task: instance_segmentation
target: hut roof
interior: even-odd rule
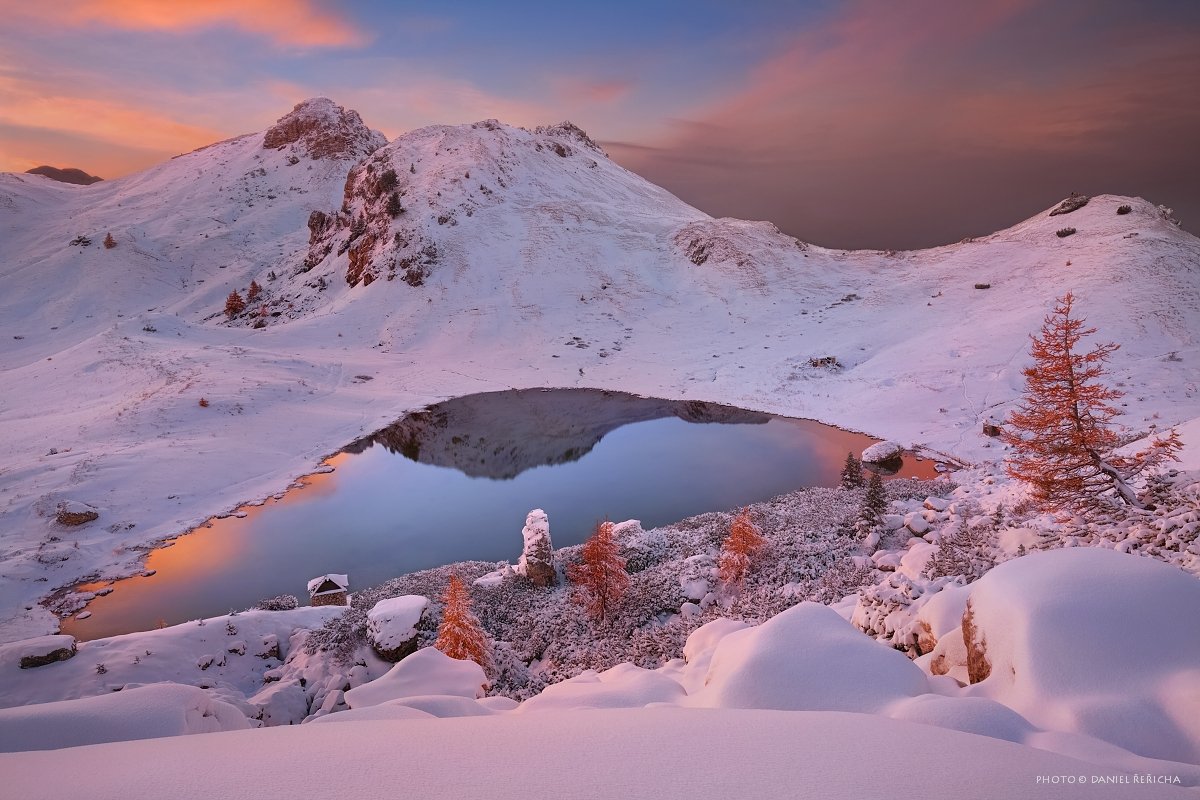
[[[327,574],[312,579],[308,582],[307,587],[311,596],[328,592],[341,591],[347,591],[349,586],[348,576],[344,574]]]

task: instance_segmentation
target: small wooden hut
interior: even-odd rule
[[[311,579],[307,585],[310,596],[310,602],[311,606],[336,605],[344,606],[348,604],[348,576],[344,574],[327,574]]]

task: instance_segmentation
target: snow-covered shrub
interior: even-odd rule
[[[995,560],[993,549],[995,531],[991,524],[978,525],[972,528],[964,516],[952,533],[941,538],[927,568],[928,576],[932,579],[943,577],[961,577],[964,584],[977,579],[994,566]]]
[[[260,600],[254,607],[256,609],[270,611],[282,611],[294,609],[299,607],[299,601],[294,595],[286,594]]]
[[[1072,227],[1065,227],[1056,231],[1056,235],[1060,238],[1065,238],[1076,233],[1077,232],[1076,228]]]
[[[366,642],[367,611],[354,604],[338,616],[326,621],[321,628],[311,631],[305,641],[305,650],[312,655],[318,652],[327,653],[335,664],[347,664],[353,660],[358,647],[363,646]]]

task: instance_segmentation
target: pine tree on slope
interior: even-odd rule
[[[1080,340],[1096,332],[1096,328],[1085,328],[1083,319],[1072,315],[1074,298],[1068,292],[1045,319],[1038,337],[1032,339],[1031,354],[1035,363],[1024,370],[1026,390],[1019,408],[1011,413],[1001,439],[1015,450],[1005,467],[1009,475],[1031,485],[1033,499],[1044,509],[1089,512],[1123,506],[1143,508],[1129,480],[1168,460],[1176,460],[1181,443],[1176,432],[1155,440],[1148,449],[1131,456],[1118,456],[1114,451],[1119,443],[1111,424],[1120,413],[1113,404],[1124,394],[1103,384],[1106,360],[1120,345],[1104,343],[1083,354],[1075,352]]]

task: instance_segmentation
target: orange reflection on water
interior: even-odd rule
[[[155,584],[164,580],[178,586],[218,582],[228,565],[240,556],[244,539],[242,533],[250,527],[255,517],[270,507],[298,502],[335,492],[337,483],[336,472],[304,475],[295,482],[303,487],[302,491],[288,490],[279,499],[271,498],[259,505],[239,506],[229,517],[213,517],[190,531],[168,540],[147,555],[144,574],[118,580],[87,583],[76,587],[79,592],[94,592],[112,586],[112,593],[92,599],[86,607],[94,616],[81,620],[73,616],[60,621],[60,631],[86,640],[111,634],[102,629],[114,620],[144,619],[143,629],[153,628],[161,618],[154,607]],[[337,467],[353,454],[341,453],[324,461],[324,465]],[[172,625],[181,620],[163,620]],[[121,627],[127,630],[130,626],[125,622]]]

